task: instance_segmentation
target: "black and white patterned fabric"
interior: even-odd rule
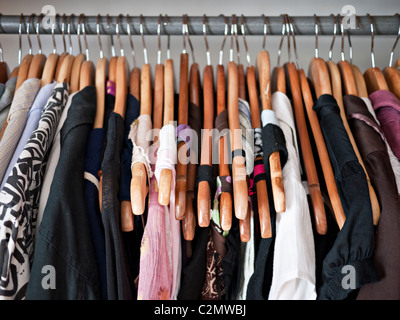
[[[45,106],[37,127],[26,144],[10,174],[0,194],[0,277],[0,299],[24,299],[26,287],[30,276],[30,268],[33,258],[34,240],[33,238],[41,186],[45,165],[46,156],[53,139],[62,110],[68,98],[69,88],[67,83],[56,84],[54,91]]]

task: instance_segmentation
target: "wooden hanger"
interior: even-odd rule
[[[359,97],[363,97],[368,98],[368,93],[366,85],[365,80],[362,73],[358,67],[356,65],[352,64],[352,68],[353,74],[356,84],[358,95]]]
[[[204,69],[203,74],[203,129],[201,151],[200,165],[207,165],[212,167],[212,130],[214,126],[214,91],[213,68],[211,64],[210,54],[208,44],[206,33],[206,16],[203,14],[203,29],[207,53],[207,64]],[[198,188],[197,204],[198,214],[198,223],[200,227],[205,227],[209,226],[210,220],[210,210],[212,206],[212,198],[210,186],[207,181],[200,181]]]
[[[235,62],[233,62],[233,28],[236,24],[236,16],[232,15],[231,36],[231,49],[230,60],[228,63],[228,113],[229,127],[231,135],[231,149],[233,153],[236,150],[242,150],[242,137],[239,119],[238,106],[239,100],[239,83],[238,68]],[[235,215],[239,220],[244,220],[248,212],[248,191],[247,178],[245,164],[245,158],[241,155],[232,156],[232,178]]]
[[[225,21],[225,28],[224,37],[220,51],[219,59],[219,63],[217,66],[217,88],[216,97],[217,113],[218,115],[226,110],[226,84],[225,69],[223,63],[223,51],[227,36],[228,30],[228,21],[226,17],[224,17]],[[230,230],[232,225],[232,194],[228,192],[223,192],[220,194],[219,205],[221,228],[226,231]],[[230,176],[229,165],[227,160],[229,159],[228,148],[228,139],[226,134],[219,139],[219,176]]]
[[[148,192],[148,175],[147,170],[144,164],[140,162],[136,162],[132,167],[132,176],[130,193],[131,191],[131,199],[135,199],[135,201],[131,201],[132,207],[132,212],[136,215],[140,215],[144,213],[146,205],[146,199]],[[143,33],[142,20],[142,16],[140,16],[140,30],[141,32],[144,50],[144,56],[145,62],[142,68],[140,83],[140,100],[141,104],[140,109],[140,115],[147,115],[152,116],[152,93],[151,72],[151,68],[147,58],[147,50]]]
[[[39,15],[37,19],[36,28],[37,37],[38,41],[39,49],[39,53],[37,54],[33,57],[30,65],[28,74],[28,78],[34,78],[41,79],[43,72],[44,67],[46,60],[46,56],[42,53],[40,37],[39,32],[39,22],[42,15]]]
[[[390,90],[387,84],[384,76],[381,70],[377,67],[375,67],[374,46],[374,29],[373,20],[370,14],[367,14],[369,18],[370,22],[371,34],[371,54],[372,66],[365,71],[364,77],[369,95],[370,94],[378,90]]]
[[[342,89],[343,88],[345,95],[351,95],[358,96],[357,86],[350,62],[344,59],[343,49],[344,45],[343,37],[344,33],[342,27],[342,59],[337,65],[331,60],[327,61],[328,68],[330,73],[332,84],[333,95],[338,104],[343,124],[358,160],[362,167],[366,176],[369,192],[373,215],[373,221],[375,226],[378,223],[380,214],[380,205],[374,189],[372,185],[367,171],[355,140],[349,125],[344,107]]]
[[[79,91],[80,85],[80,80],[81,68],[83,63],[86,59],[86,56],[82,52],[80,37],[81,20],[83,15],[82,13],[79,17],[77,28],[77,34],[78,38],[79,50],[80,53],[75,57],[72,68],[71,72],[70,89],[70,93],[73,93]]]
[[[186,50],[186,45],[185,34],[188,35],[184,27],[187,26],[186,15],[183,15],[183,50],[180,56],[179,94],[178,119],[178,125],[188,125],[188,107],[189,97],[188,74],[189,56]],[[188,165],[178,160],[176,167],[175,211],[176,219],[181,220],[185,216],[187,185],[187,171]],[[187,146],[184,141],[179,142],[177,147],[178,153],[178,159],[180,154],[187,154]],[[163,202],[169,201],[169,189],[165,187],[164,196],[165,200]],[[159,193],[159,201],[161,201],[161,193]]]
[[[190,160],[188,164],[187,171],[186,196],[186,202],[185,213],[182,222],[182,230],[183,236],[185,240],[189,241],[193,240],[195,235],[196,221],[197,218],[196,213],[194,206],[195,186],[196,182],[197,164],[198,155],[197,152],[197,148],[192,148],[190,151]],[[194,104],[196,107],[200,108],[200,94],[201,88],[199,67],[198,63],[194,62],[191,66],[190,70],[189,81],[189,96],[190,102]]]
[[[53,51],[48,56],[45,63],[41,80],[41,85],[42,87],[54,81],[57,67],[59,58],[59,54],[57,54],[56,47],[54,31],[55,29],[55,25],[56,19],[58,15],[56,15],[52,24],[51,32],[52,30]]]
[[[56,80],[58,77],[58,75],[63,61],[65,57],[69,54],[66,49],[65,30],[65,20],[66,16],[64,13],[62,17],[61,30],[63,46],[63,52],[60,54],[58,59],[54,77]],[[72,54],[72,43],[70,43],[71,49],[70,48]]]
[[[85,48],[86,52],[85,59],[82,63],[80,70],[79,85],[79,90],[81,90],[88,86],[94,85],[95,83],[95,67],[93,61],[90,60],[89,55],[88,47],[85,30],[84,15],[81,15],[81,23],[84,40],[85,44]]]
[[[306,107],[308,116],[312,129],[320,160],[330,200],[336,221],[340,229],[342,228],[346,219],[338,191],[334,175],[329,156],[316,113],[312,108],[314,103],[309,85],[301,69],[299,74],[303,97]],[[318,34],[316,31],[316,54],[311,60],[309,68],[309,77],[314,87],[317,100],[321,95],[326,94],[333,95],[331,82],[328,67],[324,60],[318,56]],[[317,18],[315,14],[316,27],[318,27]]]
[[[100,26],[99,22],[100,18],[100,14],[97,17],[97,33],[100,52],[99,57],[96,64],[95,76],[96,98],[96,113],[93,128],[103,128],[104,123],[105,105],[106,87],[107,71],[108,61],[104,54],[101,41],[100,32]]]
[[[125,117],[126,105],[126,99],[128,91],[128,80],[129,66],[127,60],[125,56],[119,56],[117,62],[117,68],[116,89],[115,104],[114,108],[114,112],[120,114],[123,119]]]
[[[299,152],[301,152],[306,173],[312,205],[315,224],[317,233],[323,235],[327,233],[327,225],[326,214],[317,171],[309,137],[304,110],[303,99],[298,72],[298,60],[297,51],[293,26],[289,16],[285,17],[287,27],[289,43],[288,41],[289,58],[291,57],[290,48],[290,40],[289,25],[293,41],[293,46],[296,59],[296,64],[291,61],[284,64],[284,68],[286,75],[288,91],[291,93],[291,97],[294,109],[294,113],[300,146]]]
[[[15,91],[15,93],[18,89],[27,78],[28,80],[28,75],[31,63],[33,58],[32,49],[29,31],[30,27],[30,21],[33,15],[33,14],[28,18],[27,25],[27,30],[26,28],[28,42],[29,44],[29,49],[28,54],[26,54],[20,63],[19,66],[17,79]],[[19,35],[20,53],[21,51],[21,32],[23,15],[21,13],[20,20]]]
[[[384,68],[383,73],[389,89],[399,100],[400,98],[400,71],[397,67],[393,67],[393,59],[394,51],[396,47],[400,37],[400,23],[399,25],[399,29],[397,37],[393,47],[391,51],[389,64],[388,66]],[[397,16],[400,20],[400,14],[396,13]]]
[[[272,195],[273,193],[274,204],[276,212],[281,213],[286,210],[284,189],[283,184],[281,164],[279,151],[275,151],[270,155],[269,160],[271,175]],[[259,82],[262,106],[262,110],[272,110],[271,99],[270,63],[268,51],[263,50],[258,53],[257,60],[257,67]]]

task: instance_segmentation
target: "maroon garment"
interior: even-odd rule
[[[363,100],[357,96],[347,95],[343,99],[346,112],[350,126],[372,184],[376,192],[381,208],[381,212],[380,219],[375,234],[375,240],[373,256],[375,266],[381,279],[380,281],[363,286],[360,290],[357,299],[369,299],[376,300],[381,299],[400,300],[400,201],[397,192],[397,188],[394,175],[385,143],[382,139],[381,129],[369,111]]]
[[[378,90],[368,95],[371,101],[377,117],[379,121],[386,138],[389,145],[396,157],[400,160],[400,102],[397,98],[392,92],[384,90]]]

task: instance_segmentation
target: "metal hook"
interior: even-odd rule
[[[318,19],[316,14],[314,14],[315,24],[315,58],[318,58],[319,57],[318,42],[319,27],[318,23]]]
[[[396,47],[400,37],[400,22],[399,20],[399,25],[398,34],[396,38],[396,40],[390,54],[389,67],[392,67],[394,54],[394,51]],[[398,13],[394,14],[397,15],[400,21],[400,14]]]
[[[134,68],[136,68],[136,64],[135,53],[134,46],[131,34],[131,30],[130,25],[131,22],[129,14],[126,15],[127,23],[127,31],[129,38],[131,48],[131,52],[133,61]]]
[[[371,37],[371,57],[372,67],[375,68],[375,63],[374,46],[374,30],[373,19],[369,13],[367,13],[367,15],[370,21]]]
[[[113,36],[111,33],[110,37],[111,45],[111,53],[112,57],[115,57],[116,53],[115,52],[115,48],[114,43]],[[110,29],[110,17],[108,13],[107,16],[107,29]]]
[[[265,15],[263,14],[262,13],[263,21],[264,21],[263,26],[263,34],[264,34],[263,38],[263,42],[262,47],[264,51],[266,46],[267,29],[267,19]]]
[[[162,15],[160,14],[158,18],[157,33],[158,46],[157,55],[157,64],[161,64],[161,56],[162,52],[161,45],[161,25]]]
[[[186,36],[188,41],[192,56],[193,63],[195,63],[194,51],[190,38],[189,34],[188,23],[187,14],[184,14],[183,17],[183,22],[184,20],[183,27],[184,31],[185,29]]]
[[[119,20],[121,15],[122,17],[122,14],[121,14],[117,16],[116,26],[116,30],[117,38],[119,42],[120,48],[120,55],[123,56],[124,56],[124,51],[122,42],[120,36],[119,27],[120,29],[120,22]]]
[[[209,48],[207,37],[206,28],[206,16],[204,13],[203,18],[203,31],[204,37],[206,48],[207,65],[211,65],[211,58]]]
[[[41,44],[39,28],[40,22],[40,20],[43,15],[44,14],[40,14],[37,18],[36,26],[36,30],[38,43],[39,50],[38,51],[39,54],[42,54],[42,48]]]
[[[296,60],[296,65],[297,69],[300,69],[299,57],[298,56],[296,44],[295,37],[294,29],[293,24],[289,15],[286,15],[287,22],[289,23],[291,34],[292,34],[293,46],[294,51]]]
[[[71,21],[73,14],[71,14],[68,21],[67,30],[69,41],[69,46],[70,44],[69,50],[69,54],[72,55],[73,51],[72,43],[71,32]]]
[[[347,30],[347,34],[349,46],[349,61],[351,65],[352,63],[353,53],[352,42],[351,44],[350,34],[349,30]],[[358,18],[355,14],[355,16],[357,23],[357,29],[359,29],[359,23]]]
[[[61,29],[63,44],[63,52],[66,52],[66,48],[65,33],[65,22],[66,14],[63,14],[62,19]]]
[[[223,51],[225,44],[228,32],[228,20],[225,16],[221,14],[221,15],[224,19],[225,24],[224,31],[224,38],[221,47],[219,55],[219,64],[222,65],[223,61]]]
[[[289,24],[288,15],[286,14],[284,14],[285,25],[286,27],[286,31],[288,43],[288,48],[287,46],[288,52],[288,58],[289,62],[292,62],[292,58],[290,44],[290,35]]]
[[[344,49],[344,32],[343,21],[343,17],[340,17],[340,15],[338,15],[340,18],[340,22],[341,38],[341,60],[343,61],[345,60]]]
[[[86,15],[82,14],[80,16],[80,24],[82,24],[82,31],[84,39],[85,47],[86,56],[86,60],[90,60],[89,57],[88,43],[87,42],[85,28],[85,16]]]
[[[233,15],[232,16],[232,23],[234,28],[235,42],[236,42],[237,56],[238,65],[240,65],[240,51],[238,37],[237,20],[237,18],[235,14]]]
[[[81,26],[80,25],[80,21],[82,14],[78,17],[77,31],[78,41],[79,49],[79,53],[82,54],[82,49],[80,35],[80,30]]]
[[[97,15],[96,29],[98,40],[100,52],[99,50],[99,57],[102,59],[104,56],[104,54],[102,46],[101,38],[100,33],[100,14]]]
[[[29,47],[28,53],[31,55],[32,53],[32,45],[30,37],[30,30],[29,32],[30,26],[30,22],[31,18],[35,15],[33,14],[31,14],[28,18],[27,24],[27,28],[26,30],[27,36]]]
[[[329,15],[332,16],[334,20],[334,25],[333,36],[332,40],[328,54],[329,61],[331,61],[333,56],[333,48],[335,40],[337,33],[337,20],[335,15],[333,14]]]
[[[283,20],[282,23],[282,31],[280,43],[278,48],[277,59],[277,65],[280,66],[280,61],[282,50],[282,46],[285,35],[285,28],[286,30],[285,21],[285,15],[282,15]]]
[[[168,33],[167,38],[167,59],[170,59],[170,36]],[[165,31],[165,27],[167,24],[169,19],[167,14],[165,14],[163,25],[164,33],[166,33]]]
[[[143,17],[141,13],[140,18],[140,26],[139,26],[142,39],[143,49],[144,56],[144,60],[145,64],[148,64],[147,49],[144,36],[143,29]]]
[[[248,49],[247,42],[245,36],[244,16],[242,13],[241,18],[241,32],[243,36],[243,41],[245,48],[246,52],[246,56],[247,64],[249,65],[251,64],[249,51]]]
[[[18,65],[20,65],[22,60],[22,30],[23,14],[20,15],[19,30],[18,47]]]
[[[56,54],[57,50],[56,49],[55,32],[54,33],[55,29],[56,20],[58,16],[58,14],[56,14],[52,24],[51,31],[52,35],[53,49],[53,54]]]

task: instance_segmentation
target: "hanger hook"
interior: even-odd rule
[[[162,15],[160,14],[158,18],[157,33],[158,50],[157,51],[157,64],[161,64],[161,56],[162,52],[161,43],[161,31]]]
[[[145,64],[148,64],[147,49],[146,45],[145,40],[143,29],[143,16],[144,15],[140,14],[140,26],[139,24],[140,34],[141,34],[143,47],[144,59]]]
[[[318,42],[319,28],[318,19],[316,14],[314,14],[315,24],[315,58],[318,58],[319,56]]]
[[[280,60],[282,51],[283,39],[284,41],[286,27],[285,22],[285,15],[282,15],[283,20],[282,21],[282,30],[280,43],[278,48],[277,59],[277,63],[278,67],[280,64]]]
[[[74,14],[71,14],[68,21],[67,30],[69,41],[69,54],[73,55],[72,54],[73,52],[72,42],[71,33],[71,24],[72,16],[74,16]]]
[[[66,52],[66,48],[65,33],[65,22],[66,14],[63,14],[62,18],[61,31],[63,43],[63,52]]]
[[[333,56],[333,48],[335,40],[337,33],[337,20],[335,15],[333,14],[329,15],[332,16],[334,21],[333,37],[332,40],[328,54],[329,61],[331,61]]]
[[[209,48],[207,37],[207,34],[206,29],[207,29],[206,22],[206,14],[203,14],[203,24],[202,26],[204,37],[206,49],[207,65],[211,65],[211,58]]]
[[[245,48],[246,52],[246,56],[247,64],[250,65],[251,63],[250,56],[249,52],[245,35],[245,27],[244,16],[242,13],[241,18],[241,32],[243,36],[243,41]]]
[[[288,56],[289,62],[292,62],[292,57],[290,45],[290,34],[289,23],[288,16],[286,13],[284,16],[286,28],[286,31],[288,43]]]
[[[41,15],[38,15],[36,25],[36,29],[38,44],[39,49],[38,52],[40,54],[42,54],[42,48],[41,44],[39,28],[40,24],[41,16],[42,18],[43,14],[39,14]]]
[[[120,55],[123,56],[124,56],[124,51],[122,41],[120,37],[120,29],[119,31],[120,25],[120,17],[123,15],[121,14],[117,16],[116,26],[116,30],[117,38],[119,42],[120,48]]]
[[[112,57],[115,57],[116,53],[115,54],[115,49],[113,37],[113,34],[110,34],[111,49],[111,53]],[[110,29],[111,25],[110,27],[110,18],[109,14],[106,15],[107,19],[107,29]]]
[[[100,49],[99,53],[99,57],[102,59],[104,57],[104,53],[103,51],[101,39],[100,32],[100,19],[101,15],[99,13],[97,16],[96,26],[96,30],[98,39],[99,49]]]
[[[263,14],[261,15],[263,19],[263,42],[262,47],[264,51],[266,47],[266,40],[268,28],[267,27],[267,17]]]
[[[394,54],[394,51],[396,47],[400,37],[400,14],[398,13],[394,14],[399,18],[399,26],[398,33],[396,39],[396,40],[390,54],[389,67],[392,67]]]
[[[127,31],[129,38],[130,43],[131,51],[133,62],[134,68],[136,68],[136,64],[135,53],[134,46],[131,33],[131,28],[130,26],[131,22],[129,14],[126,15],[127,25]]]
[[[347,34],[349,46],[349,60],[350,64],[352,64],[353,52],[353,50],[350,36],[350,32],[351,31],[347,30]],[[359,29],[359,24],[358,17],[355,15],[356,20],[357,24],[357,29]]]
[[[222,65],[223,61],[223,51],[225,44],[228,32],[228,20],[223,14],[219,15],[222,16],[224,19],[224,25],[225,23],[224,31],[224,36],[220,51],[219,56],[219,64]]]
[[[299,57],[298,56],[296,44],[295,37],[294,29],[293,24],[289,15],[286,15],[286,18],[288,23],[290,27],[290,29],[292,36],[293,44],[293,48],[295,55],[296,61],[296,65],[297,69],[300,69]]]
[[[170,59],[170,36],[168,33],[167,38],[167,59]],[[168,23],[169,19],[167,14],[166,13],[163,19],[163,27],[164,33],[166,33],[165,28],[165,27]]]
[[[373,19],[372,17],[368,12],[367,15],[369,19],[370,23],[371,37],[371,59],[372,67],[375,68],[375,63],[374,46],[374,28]]]
[[[188,41],[192,56],[193,63],[195,63],[194,51],[190,38],[189,33],[188,22],[188,18],[187,14],[184,14],[183,17],[183,25],[182,29],[183,31],[186,35]],[[184,49],[185,53],[186,51],[186,44],[184,43],[185,48]]]
[[[55,32],[55,26],[58,15],[59,14],[56,14],[54,19],[53,20],[53,21],[51,29],[52,36],[53,48],[53,54],[56,54],[57,50],[56,49]]]
[[[89,52],[87,40],[86,36],[85,25],[85,16],[86,15],[82,14],[80,16],[80,22],[82,29],[82,31],[84,39],[85,46],[86,60],[90,60],[89,57]]]
[[[32,45],[30,37],[30,23],[31,19],[34,15],[35,14],[31,14],[28,18],[26,30],[28,42],[29,48],[28,53],[31,54],[32,54]]]
[[[77,32],[78,41],[79,49],[79,53],[82,54],[82,49],[80,36],[81,28],[80,21],[82,14],[78,17]]]
[[[18,46],[18,65],[20,65],[22,60],[22,30],[23,16],[22,12],[20,16],[19,29]]]
[[[232,23],[231,30],[231,35],[232,33],[231,42],[231,61],[233,61],[233,36],[234,36],[236,44],[237,54],[237,58],[239,66],[240,64],[240,55],[238,38],[237,25],[237,18],[235,14],[232,15],[232,20],[231,25]]]

